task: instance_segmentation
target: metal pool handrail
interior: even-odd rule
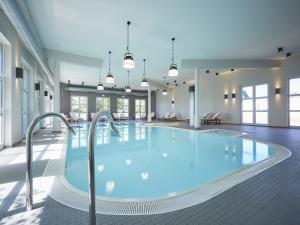
[[[113,131],[118,133],[118,131],[116,127],[115,127],[113,123],[113,119],[110,113],[108,112],[98,112],[93,119],[90,126],[88,136],[88,165],[89,185],[89,224],[92,225],[96,225],[96,215],[95,194],[95,178],[94,163],[95,165],[94,156],[94,140],[95,134],[94,136],[96,126],[99,119],[105,117],[106,117],[109,122],[110,122],[110,126]]]
[[[66,125],[69,132],[75,133],[73,129],[67,121],[67,119],[63,116],[61,114],[57,113],[49,112],[51,113],[45,113],[37,117],[32,121],[27,130],[26,135],[26,186],[26,204],[27,210],[31,210],[33,207],[33,201],[32,194],[33,190],[32,185],[33,187],[32,178],[32,134],[33,130],[37,124],[39,122],[43,119],[47,117],[57,117],[61,119],[65,124]]]

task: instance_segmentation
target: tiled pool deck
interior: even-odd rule
[[[167,225],[184,224],[191,225],[195,224],[207,225],[228,224],[265,225],[269,224],[276,225],[300,225],[300,129],[291,129],[230,125],[222,125],[215,127],[247,132],[249,137],[272,142],[284,146],[292,151],[291,157],[254,177],[241,183],[204,203],[178,211],[163,214],[140,216],[121,216],[97,215],[97,224],[126,224],[130,225],[157,224]],[[23,143],[12,149],[7,149],[0,152],[0,224],[16,224],[71,225],[88,224],[88,213],[70,208],[59,203],[42,193],[34,193],[35,209],[30,212],[25,211],[24,183],[25,173],[25,157]],[[34,176],[39,177],[42,173],[49,158],[55,159],[56,148],[62,147],[56,144],[61,135],[55,135],[47,131],[42,131],[35,137],[34,160]],[[215,128],[213,126],[205,126],[201,129]],[[39,181],[36,179],[37,186]]]

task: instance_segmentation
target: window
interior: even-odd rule
[[[110,98],[108,97],[97,97],[96,100],[96,110],[97,112],[102,111],[100,112],[105,111],[111,112],[110,111]]]
[[[143,99],[136,99],[135,102],[135,118],[138,119],[142,119],[146,117],[146,101]]]
[[[300,78],[295,78],[297,79],[290,79],[289,82],[289,122],[290,126],[299,127],[300,125]]]
[[[22,66],[23,70],[22,89],[22,134],[25,135],[28,127],[29,126],[30,112],[30,73],[28,68],[24,66]]]
[[[249,123],[249,124],[253,123],[253,88],[252,86],[250,87],[243,87],[242,90],[242,119],[243,123]]]
[[[4,148],[3,147],[3,139],[4,123],[3,125],[4,119],[3,121],[4,113],[3,94],[3,92],[4,84],[3,86],[4,76],[4,47],[0,42],[0,149]]]
[[[268,85],[266,84],[262,84],[264,85],[260,85],[245,87],[242,88],[242,122],[248,124],[268,124]]]
[[[123,113],[123,116],[128,118],[129,112],[129,99],[127,98],[117,98],[117,113]]]
[[[87,96],[71,96],[71,112],[75,113],[75,114],[78,118],[82,118],[83,120],[87,120],[88,112],[88,100]]]

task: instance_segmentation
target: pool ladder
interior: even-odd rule
[[[94,167],[95,163],[94,156],[94,136],[95,130],[97,123],[100,118],[106,118],[109,122],[112,132],[111,134],[115,136],[119,136],[119,132],[113,123],[113,118],[109,112],[98,112],[93,119],[90,126],[88,136],[88,165],[89,187],[89,225],[96,225],[96,215],[95,192],[95,174]],[[26,137],[26,158],[27,162],[26,171],[26,202],[27,210],[31,210],[33,208],[32,193],[33,189],[32,188],[32,135],[33,130],[37,124],[41,120],[47,117],[56,117],[61,119],[66,125],[69,132],[75,133],[73,129],[67,121],[65,117],[64,117],[58,113],[46,113],[37,117],[32,121],[27,130]]]
[[[65,124],[66,125],[69,132],[75,133],[73,129],[67,121],[67,119],[63,116],[61,114],[57,113],[49,112],[51,113],[46,113],[36,117],[31,123],[28,128],[26,134],[26,206],[27,210],[31,210],[33,207],[33,196],[32,198],[33,192],[33,188],[32,167],[32,134],[35,127],[42,119],[49,117],[56,117],[62,120]]]

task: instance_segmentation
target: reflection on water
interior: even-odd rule
[[[146,198],[166,196],[185,191],[208,182],[251,164],[268,158],[272,153],[271,147],[266,144],[257,142],[240,137],[232,137],[228,133],[206,132],[199,132],[169,128],[147,127],[142,124],[130,123],[119,123],[117,127],[120,133],[119,137],[111,136],[110,126],[103,124],[97,127],[95,134],[95,165],[96,194],[104,196],[119,198]],[[83,128],[77,128],[75,136],[70,136],[69,140],[65,172],[66,177],[70,184],[83,191],[88,191],[87,161],[87,140],[88,126],[84,124]]]

